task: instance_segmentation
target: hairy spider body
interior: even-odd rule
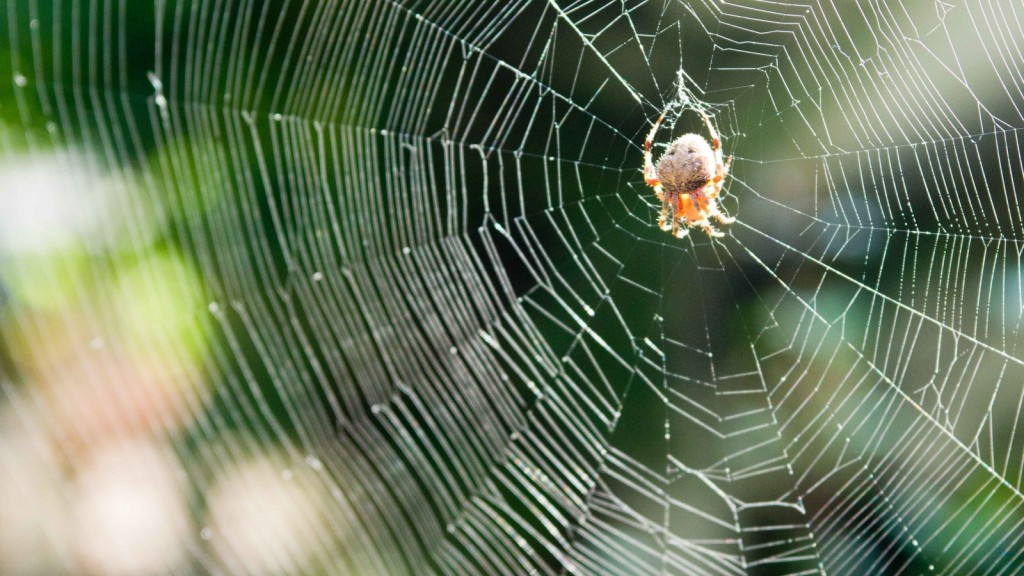
[[[700,136],[696,134],[686,134],[674,141],[658,161],[657,170],[663,190],[680,192],[703,188],[715,175],[715,161],[714,154],[709,144]]]
[[[653,139],[664,118],[665,112],[656,121],[645,141],[645,157],[644,170],[645,182],[653,188],[662,205],[659,227],[679,238],[684,237],[688,233],[688,229],[680,229],[679,222],[684,221],[688,227],[701,226],[709,236],[720,237],[724,235],[710,224],[712,218],[723,224],[733,223],[735,219],[725,215],[720,211],[717,202],[732,159],[723,162],[723,158],[719,136],[707,114],[699,110],[711,136],[710,143],[698,134],[688,133],[673,141],[654,166],[651,149]]]

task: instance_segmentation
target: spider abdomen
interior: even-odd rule
[[[704,187],[715,175],[715,168],[716,162],[713,150],[706,140],[699,135],[690,133],[683,135],[671,143],[669,147],[659,160],[657,166],[657,176],[666,191],[673,194],[692,193]]]

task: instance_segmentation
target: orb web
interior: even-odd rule
[[[0,532],[0,558],[32,574],[39,567],[1,544],[32,533],[47,572],[437,574],[1016,574],[1022,565],[1021,13],[1011,2],[15,1],[0,9],[0,465],[21,532]],[[682,239],[658,231],[659,203],[642,180],[643,138],[662,109],[705,106],[714,116],[725,154],[735,156],[721,200],[736,222]],[[140,533],[132,516],[95,503],[134,494],[164,529],[147,556],[110,545]],[[659,142],[702,129],[692,113],[663,125]]]

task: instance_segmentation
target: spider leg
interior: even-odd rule
[[[665,197],[660,183],[655,186],[655,192],[658,199],[662,201],[662,205],[658,225],[661,230],[669,230],[668,222],[668,218],[671,212],[670,203],[669,199]]]
[[[717,221],[723,224],[730,224],[735,222],[737,218],[733,217],[727,216],[720,212],[716,206],[715,211],[710,215],[714,216]]]
[[[730,224],[735,222],[736,218],[724,215],[723,213],[719,211],[717,206],[714,211],[710,215],[714,217],[717,221],[723,224]]]
[[[704,188],[691,192],[691,196],[698,210],[702,212],[707,211],[708,208],[714,195],[707,192],[707,188],[715,186],[712,180]]]
[[[714,218],[724,224],[730,224],[737,219],[730,216],[726,216],[718,206],[718,194],[722,189],[722,183],[713,181],[708,182],[708,186],[702,191],[695,192],[694,196],[699,195],[706,199],[707,204],[701,206],[703,213],[707,214],[706,221],[710,220],[710,218]]]
[[[733,157],[730,155],[728,159],[723,162],[723,155],[721,145],[720,137],[711,120],[707,113],[702,110],[697,110],[701,115],[710,134],[712,139],[711,143],[715,156],[716,174],[712,181],[716,185],[710,197],[717,197],[721,189],[721,185],[730,168]]]
[[[724,233],[714,228],[706,219],[702,225],[705,232],[711,237],[719,238],[724,237]]]
[[[720,138],[718,133],[711,121],[710,116],[702,110],[698,110],[702,117],[711,136],[711,142],[712,148],[716,155],[716,165],[720,167],[723,163]]]
[[[651,148],[653,139],[665,116],[665,111],[659,117],[646,137],[644,145],[644,175],[646,184],[653,187],[661,186],[653,162]]]
[[[716,175],[711,181],[716,184],[716,190],[715,195],[716,197],[722,186],[721,184],[728,173],[733,159],[731,154],[724,164],[721,163],[720,157],[716,165]]]
[[[682,200],[682,195],[677,195],[675,199],[675,209],[673,212],[672,219],[671,231],[674,237],[680,238],[684,237],[688,232],[688,230],[684,230],[682,234],[680,233],[679,226],[680,215],[683,211]]]

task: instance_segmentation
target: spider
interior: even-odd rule
[[[710,144],[700,135],[693,133],[685,134],[672,142],[655,166],[652,161],[652,141],[667,112],[661,114],[647,136],[644,144],[645,158],[643,171],[646,184],[652,187],[657,197],[662,203],[659,227],[679,238],[685,237],[690,230],[680,228],[679,224],[682,219],[690,227],[700,226],[711,237],[721,237],[725,235],[710,224],[711,217],[723,224],[730,224],[736,220],[720,212],[717,201],[732,160],[731,156],[724,163],[719,136],[707,114],[698,109],[711,136]]]

